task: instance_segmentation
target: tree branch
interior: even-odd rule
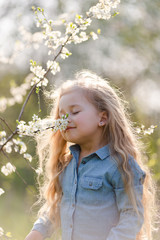
[[[28,186],[27,182],[25,180],[15,168],[15,172],[17,175],[22,181],[26,186]],[[9,160],[9,158],[6,153],[2,150],[2,152],[7,159]],[[33,191],[29,189],[29,190],[33,195],[34,192]]]
[[[5,123],[5,124],[12,133],[13,133],[13,132],[6,121],[6,120],[1,117],[0,116],[0,120]]]

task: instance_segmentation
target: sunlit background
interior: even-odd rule
[[[150,167],[157,185],[160,186],[160,14],[160,0],[149,1],[125,0],[120,5],[119,10],[119,14],[108,21],[100,20],[94,20],[89,30],[96,31],[101,28],[101,34],[98,40],[90,40],[79,45],[69,45],[68,48],[73,54],[66,60],[60,60],[61,72],[54,77],[50,75],[48,90],[54,89],[54,85],[59,85],[60,82],[73,77],[76,72],[82,69],[90,69],[105,78],[109,79],[112,85],[118,87],[123,93],[124,97],[129,103],[129,109],[132,120],[135,122],[135,126],[140,126],[143,124],[147,129],[151,125],[157,125],[155,132],[151,135],[142,137],[146,147],[146,162]],[[36,27],[36,21],[32,9],[32,5],[43,7],[48,18],[57,21],[56,29],[58,29],[60,19],[73,20],[76,13],[83,14],[97,1],[88,0],[84,1],[62,0],[43,1],[43,0],[28,1],[18,0],[1,0],[0,3],[0,106],[0,116],[6,119],[11,128],[14,129],[22,104],[24,100],[19,92],[13,91],[14,87],[22,84],[25,78],[29,73],[29,62],[31,58],[44,66],[49,57],[47,49],[40,40],[38,32],[40,29]],[[20,176],[14,173],[6,178],[0,171],[0,186],[6,191],[0,198],[0,225],[6,232],[10,231],[16,240],[20,240],[24,238],[31,228],[36,215],[36,209],[30,209],[36,198],[37,189],[36,180],[36,175],[25,161],[20,155],[14,153],[9,156],[9,160],[0,155],[0,168],[6,161],[12,161],[20,174]],[[23,115],[23,119],[28,122],[33,114],[38,112],[37,95],[35,93],[32,97]],[[35,144],[33,140],[26,138],[26,142],[28,147],[28,152],[34,156],[32,165],[37,167],[37,158],[35,154]],[[49,107],[42,94],[41,99],[41,117],[46,116],[49,111]],[[10,106],[6,109],[6,103],[5,98],[11,98]],[[159,240],[157,233],[154,240]],[[14,100],[16,104],[12,106]],[[19,177],[22,176],[23,180]]]

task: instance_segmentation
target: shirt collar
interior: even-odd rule
[[[95,152],[100,159],[102,160],[109,156],[110,154],[110,146],[109,148],[110,144],[108,144],[103,147],[99,149]]]
[[[103,147],[99,149],[93,153],[88,156],[95,154],[102,160],[109,156],[110,156],[110,144],[108,144]],[[76,153],[79,153],[80,151],[80,146],[77,144],[73,145],[72,144],[69,148],[71,152],[72,155]]]

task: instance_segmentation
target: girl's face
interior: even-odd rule
[[[68,113],[69,115],[68,119],[69,121],[67,129],[61,133],[63,137],[66,141],[75,143],[80,144],[84,144],[85,142],[92,141],[96,138],[100,136],[99,134],[102,130],[102,127],[99,125],[102,125],[101,118],[101,114],[95,107],[91,102],[89,102],[81,89],[77,89],[69,92],[65,94],[60,98],[59,107],[59,113],[60,117],[63,115]]]

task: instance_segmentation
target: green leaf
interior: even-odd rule
[[[114,12],[116,13],[113,13],[112,17],[116,17],[114,16],[119,15],[119,12]]]
[[[39,91],[39,87],[36,88],[36,92],[38,95]]]

